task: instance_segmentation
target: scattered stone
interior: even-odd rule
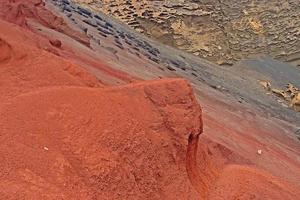
[[[94,22],[88,19],[81,20],[83,21],[83,22],[95,28],[97,27],[97,23]]]
[[[60,48],[62,45],[61,41],[57,39],[53,39],[49,40],[50,44],[55,47]]]
[[[271,86],[270,82],[261,80],[260,79],[259,84],[260,84],[265,88],[263,89],[270,90],[271,90]]]
[[[77,7],[78,12],[81,14],[87,15],[90,16],[93,14],[88,10],[81,7]]]
[[[288,83],[285,89],[280,89],[272,88],[270,83],[266,81],[259,81],[259,82],[266,90],[270,91],[282,99],[278,99],[277,102],[281,104],[284,107],[288,107],[287,102],[290,106],[290,107],[294,109],[295,111],[300,112],[300,93],[299,89],[292,84],[290,83]],[[266,94],[270,94],[272,93],[268,93]]]
[[[295,94],[291,101],[291,104],[292,106],[295,111],[300,112],[300,93],[298,92],[299,93]]]
[[[258,155],[262,155],[262,150],[260,148],[257,152]]]
[[[175,69],[170,66],[167,66],[167,70],[168,69],[171,71],[177,71]]]
[[[94,17],[101,21],[103,21],[103,19],[98,15],[94,15]]]
[[[111,28],[113,28],[113,25],[111,23],[107,22],[106,21],[105,25]]]
[[[198,77],[198,75],[196,73],[192,72],[191,74],[196,77]]]
[[[278,96],[284,98],[286,98],[286,95],[284,91],[285,90],[273,89],[271,91]]]
[[[98,34],[106,38],[107,36],[107,35],[101,32],[98,32]]]
[[[296,130],[298,131],[295,131],[296,137],[297,135],[298,140],[300,140],[300,129]]]

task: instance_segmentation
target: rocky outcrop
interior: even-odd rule
[[[90,46],[89,40],[85,35],[73,30],[64,22],[62,18],[56,16],[45,8],[45,3],[41,0],[18,0],[14,1],[0,0],[0,19],[2,19],[19,25],[23,27],[28,28],[28,21],[35,20],[40,23],[49,28],[54,29],[71,37],[83,44],[87,46]]]
[[[186,153],[189,134],[200,134],[202,129],[201,110],[187,82],[180,79],[165,80],[139,83],[115,88],[97,89],[78,87],[56,87],[48,88],[21,95],[1,105],[0,136],[2,142],[0,146],[0,153],[3,160],[0,165],[1,173],[1,195],[11,199],[20,196],[29,199],[35,199],[39,198],[48,199],[153,199],[198,199],[198,194],[191,185],[186,170]]]
[[[102,87],[102,83],[93,76],[78,66],[53,54],[52,51],[56,52],[48,40],[43,41],[40,37],[18,27],[10,23],[0,20],[0,64],[1,68],[0,79],[0,100],[1,102],[19,95],[23,93],[29,92],[39,88],[54,86],[62,86],[64,85],[75,86]]]
[[[278,89],[273,87],[270,82],[266,81],[259,81],[259,82],[266,90],[271,92],[281,99],[276,100],[283,106],[286,107],[288,106],[294,109],[295,111],[300,112],[300,94],[299,89],[292,84],[291,83],[287,84],[285,89]],[[268,94],[270,94],[269,92]]]
[[[299,21],[300,12],[297,0],[289,1],[259,1],[255,2],[247,0],[243,1],[203,1],[199,2],[190,0],[162,1],[127,1],[123,0],[103,1],[98,1],[76,0],[76,2],[96,10],[100,10],[123,21],[136,30],[156,39],[165,44],[176,47],[222,65],[228,65],[244,58],[254,57],[258,55],[267,54],[279,59],[288,61],[296,65],[300,65],[299,38]]]
[[[50,44],[55,47],[60,48],[62,45],[61,41],[56,39],[53,39],[49,40]]]
[[[0,63],[3,63],[10,60],[12,56],[12,48],[10,44],[9,44],[4,40],[0,38],[0,49],[1,53],[0,58]]]
[[[0,153],[2,160],[0,167],[0,196],[9,199],[17,199],[21,197],[27,199],[188,199],[198,199],[198,193],[191,184],[186,169],[186,154],[189,134],[200,134],[202,130],[201,109],[194,96],[191,86],[184,79],[170,79],[146,82],[140,82],[128,85],[116,87],[105,87],[92,75],[78,66],[37,46],[48,45],[47,49],[51,47],[47,39],[44,43],[42,38],[34,37],[32,33],[6,22],[0,21],[1,54],[0,115]]]

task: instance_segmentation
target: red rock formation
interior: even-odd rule
[[[89,74],[81,68],[44,50],[40,49],[36,47],[38,37],[31,33],[13,26],[12,24],[4,22],[0,20],[0,64],[1,68],[0,79],[0,97],[1,101],[18,95],[22,93],[32,91],[38,88],[53,86],[70,85],[83,86],[98,87],[102,85],[95,77]]]
[[[44,7],[44,4],[42,0],[0,0],[0,18],[5,20],[19,25],[23,27],[28,28],[28,20],[34,20],[49,28],[56,30],[69,36],[89,47],[89,40],[87,36],[73,30],[67,26],[63,19],[54,15]]]
[[[1,50],[0,59],[0,63],[4,63],[10,60],[12,56],[12,48],[10,44],[9,44],[4,40],[0,38],[0,52]]]
[[[186,151],[189,134],[196,134],[202,131],[201,110],[195,99],[191,88],[186,81],[179,79],[137,83],[126,86],[110,88],[105,88],[91,75],[72,63],[41,49],[36,48],[30,33],[22,30],[8,23],[0,21],[1,33],[1,78],[0,91],[1,97],[0,110],[0,153],[2,160],[0,167],[0,196],[9,199],[17,199],[21,197],[28,199],[91,199],[95,198],[108,199],[169,199],[182,198],[197,199],[198,194],[190,183],[186,170]]]
[[[56,39],[51,39],[53,40],[49,40],[50,44],[55,47],[60,48],[62,45],[61,41]]]
[[[108,89],[97,89],[77,87],[51,87],[24,94],[12,99],[1,105],[0,136],[2,142],[0,148],[0,154],[4,161],[0,164],[2,180],[0,184],[2,189],[0,192],[2,197],[15,198],[22,196],[28,199],[56,199],[60,198],[71,199],[77,198],[86,199],[197,199],[198,194],[190,184],[185,168],[187,141],[190,133],[198,133],[201,129],[201,111],[192,93],[191,88],[185,81],[175,79],[133,84],[127,86]]]

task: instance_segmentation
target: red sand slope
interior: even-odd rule
[[[49,39],[29,31],[26,22],[30,17],[43,25],[54,29],[48,19],[58,19],[45,9],[39,1],[0,1],[1,18],[19,24],[21,27],[0,20],[0,192],[0,199],[147,199],[210,199],[214,200],[249,199],[287,199],[296,200],[300,197],[299,174],[299,154],[296,142],[282,133],[286,130],[277,122],[257,116],[249,116],[247,110],[237,106],[235,111],[207,95],[201,102],[204,108],[204,134],[200,135],[203,128],[200,108],[188,83],[181,79],[165,79],[158,81],[145,81],[117,87],[104,86],[101,81],[81,67],[61,57],[62,53],[67,54],[71,47],[64,48],[64,40],[61,47],[50,45]],[[112,69],[100,62],[106,80],[115,78],[129,83],[133,80],[130,76]],[[76,39],[77,34],[72,34],[62,20],[58,22],[65,28],[56,30]],[[79,56],[82,61],[93,63],[83,52]],[[263,148],[263,154],[258,156],[256,152],[258,148]]]
[[[145,83],[138,83],[124,87],[105,89],[94,77],[75,65],[48,52],[37,48],[31,38],[32,34],[5,22],[1,22],[0,27],[4,31],[0,33],[1,43],[1,81],[0,88],[1,94],[0,115],[0,153],[2,160],[0,167],[0,199],[95,199],[116,199],[133,198],[137,199],[186,198],[197,199],[198,194],[190,184],[185,167],[185,160],[188,135],[192,133],[198,134],[202,127],[200,114],[201,110],[194,97],[190,86],[183,80],[169,80]]]
[[[66,85],[86,86],[95,87],[101,86],[101,82],[94,77],[72,63],[42,49],[36,47],[38,42],[32,40],[40,38],[27,31],[13,25],[0,20],[0,67],[0,100],[2,101],[7,98],[15,96],[21,93],[28,92],[36,89],[42,87]],[[50,46],[46,48],[51,48]]]
[[[43,0],[0,0],[0,18],[5,20],[19,25],[25,28],[28,28],[27,19],[33,19],[45,26],[56,30],[63,33],[88,46],[89,46],[89,39],[84,35],[72,30],[64,23],[63,19],[58,17],[54,15],[44,7]]]
[[[62,55],[68,59],[81,64],[91,66],[100,71],[101,75],[96,77],[103,79],[109,79],[105,82],[123,82],[128,83],[138,79],[135,77],[111,68],[105,64],[105,60],[100,60],[87,54],[85,51],[90,46],[88,37],[84,34],[72,29],[65,23],[61,17],[56,16],[46,9],[42,0],[0,0],[0,19],[22,26],[23,30],[13,30],[11,26],[12,25],[2,24],[6,22],[1,22],[1,34],[5,37],[7,41],[15,41],[14,37],[19,37],[19,43],[26,43],[22,45],[16,44],[20,50],[18,51],[25,53],[28,46],[34,46],[59,56]],[[73,43],[78,42],[79,45],[74,45],[72,50],[69,46],[68,42],[64,42],[60,48],[50,44],[54,40],[64,39],[59,36],[69,37]],[[54,31],[57,33],[50,33],[51,36],[47,37],[41,35],[39,28],[35,29],[28,24],[35,23]],[[24,36],[16,36],[21,34],[17,32],[25,32],[20,35],[25,35],[26,40],[24,41]],[[77,47],[81,45],[87,48]]]
[[[0,154],[3,160],[0,164],[1,173],[0,186],[0,196],[8,198],[17,198],[22,196],[28,199],[135,199],[197,199],[198,195],[190,184],[185,167],[186,148],[189,134],[198,134],[202,128],[200,109],[192,93],[190,86],[184,81],[175,79],[136,84],[110,89],[97,89],[77,87],[51,87],[21,95],[1,105],[0,136],[1,143]]]

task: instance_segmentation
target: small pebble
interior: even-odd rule
[[[258,155],[261,155],[262,154],[262,150],[259,149],[257,152]]]

